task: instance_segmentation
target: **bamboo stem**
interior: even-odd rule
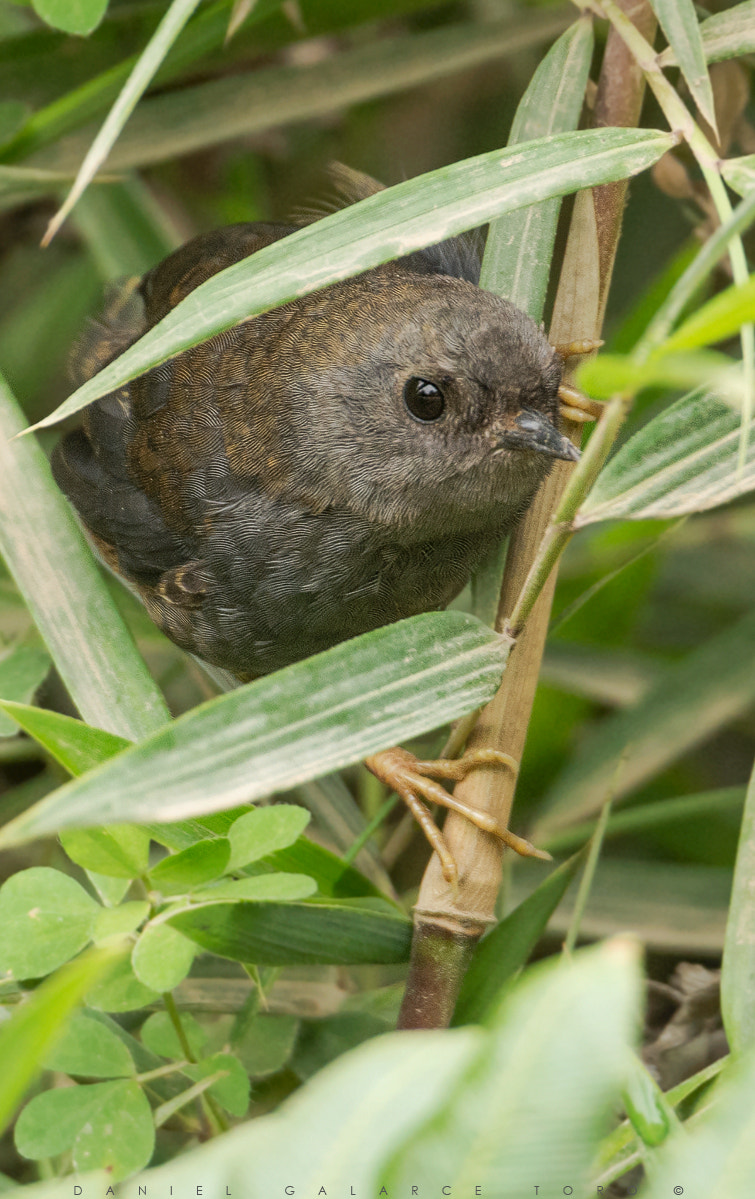
[[[407,989],[399,1021],[399,1028],[445,1027],[451,1018],[461,980],[476,943],[488,925],[495,922],[495,903],[500,885],[503,848],[500,842],[451,812],[443,832],[456,861],[460,878],[455,890],[444,880],[437,856],[433,855],[425,873],[414,914],[415,930]],[[511,654],[499,692],[482,711],[468,743],[468,749],[497,748],[521,760],[546,637],[556,577],[557,552],[545,559],[539,552],[569,482],[572,465],[558,462],[510,540],[496,623],[499,632],[507,627],[512,612],[526,609],[527,621]],[[620,228],[627,183],[618,183],[577,194],[550,333],[552,344],[599,339]],[[596,121],[601,124],[634,126],[639,120],[645,78],[614,28],[609,32],[596,100]],[[455,795],[471,806],[494,814],[497,821],[507,827],[515,790],[515,776],[475,770],[457,785]],[[622,0],[621,6],[647,37],[652,36],[656,21],[646,0]],[[536,559],[540,562],[536,588],[524,590]],[[569,423],[566,432],[576,440],[581,428]]]

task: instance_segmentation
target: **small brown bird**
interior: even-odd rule
[[[166,362],[85,409],[82,429],[66,435],[52,457],[55,479],[76,508],[105,562],[136,587],[155,623],[179,646],[245,680],[265,674],[379,626],[448,604],[467,582],[471,572],[528,506],[555,458],[576,459],[579,453],[557,427],[563,361],[534,322],[514,306],[476,286],[480,264],[464,239],[457,239],[382,266],[256,317]],[[87,379],[144,333],[209,276],[293,232],[295,225],[244,223],[194,238],[115,299],[77,347],[76,381]],[[357,190],[364,196],[380,186],[362,177]],[[573,406],[575,396],[566,388],[560,397]]]

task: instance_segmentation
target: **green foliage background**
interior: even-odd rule
[[[582,373],[591,395],[637,397],[615,453],[577,514],[578,531],[562,560],[552,626],[517,793],[513,826],[553,853],[558,868],[507,860],[499,924],[477,950],[450,1033],[386,1035],[395,1022],[411,933],[408,915],[428,852],[418,837],[396,858],[389,837],[399,819],[358,760],[404,735],[434,753],[448,723],[494,695],[508,648],[486,625],[485,587],[461,596],[453,611],[405,621],[229,694],[155,631],[132,596],[97,567],[44,463],[58,429],[0,445],[0,798],[3,889],[0,893],[0,993],[9,1022],[1,1032],[0,1118],[17,1121],[0,1145],[2,1182],[63,1194],[66,1174],[107,1167],[125,1179],[152,1163],[178,1183],[201,1172],[220,1189],[243,1175],[246,1196],[279,1184],[407,1187],[413,1179],[504,1197],[536,1183],[585,1191],[646,1163],[648,1197],[682,1184],[686,1193],[744,1195],[753,1170],[753,915],[748,883],[755,868],[752,801],[744,807],[754,754],[755,437],[748,440],[746,372],[732,370],[755,314],[755,287],[745,280],[754,180],[755,123],[750,91],[755,19],[753,0],[706,14],[679,0],[656,0],[669,79],[691,111],[717,117],[730,204],[740,205],[728,233],[711,238],[719,211],[687,145],[673,153],[657,98],[646,101],[642,133],[575,132],[587,70],[595,78],[607,27],[556,4],[352,0],[202,4],[41,0],[36,5],[0,3],[0,431],[4,438],[48,417],[68,395],[67,352],[108,281],[144,270],[193,233],[237,220],[284,219],[298,206],[333,204],[325,164],[337,159],[397,187],[315,225],[203,289],[203,301],[112,365],[124,379],[245,314],[384,260],[396,251],[495,220],[497,282],[525,277],[516,301],[548,321],[571,205],[576,188],[634,174],[609,304],[604,353]],[[636,952],[624,939],[559,958],[562,938],[594,940],[631,929],[645,946],[650,979],[665,985],[679,960],[717,966],[726,943],[723,1015],[735,1062],[709,1062],[707,1041],[665,1098],[634,1055],[643,984]],[[122,102],[113,154],[46,250],[38,243],[102,123],[137,68],[148,92]],[[601,838],[585,875],[584,849],[602,812]],[[245,804],[273,793],[285,802],[249,809]],[[532,955],[553,957],[512,981]],[[734,284],[724,245],[734,229]]]

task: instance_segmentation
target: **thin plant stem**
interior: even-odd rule
[[[179,1012],[171,992],[164,992],[162,998],[167,1012],[184,1054],[188,1062],[196,1064],[197,1059],[192,1050],[181,1021]],[[229,1125],[227,1119],[212,1096],[207,1093],[199,1094],[199,1101],[205,1119],[214,1136],[229,1129]]]
[[[615,396],[608,404],[579,462],[570,477],[553,515],[552,520],[539,547],[522,589],[504,629],[513,639],[518,637],[556,563],[573,533],[573,520],[602,468],[631,406],[632,398],[629,394]]]
[[[341,856],[343,862],[350,866],[358,854],[368,841],[372,835],[381,825],[399,801],[399,797],[393,793],[384,801],[362,831]]]

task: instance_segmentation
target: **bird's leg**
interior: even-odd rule
[[[560,413],[563,418],[580,423],[597,420],[604,408],[600,403],[592,400],[571,384],[563,383],[559,386]],[[596,351],[604,344],[601,340],[583,339],[555,345],[554,349],[565,362],[572,358],[583,357]]]
[[[454,887],[457,881],[457,868],[452,854],[442,834],[435,824],[422,800],[438,804],[460,814],[484,831],[497,837],[520,855],[550,860],[550,855],[536,848],[528,841],[503,828],[490,813],[477,810],[454,798],[435,779],[461,779],[471,770],[484,766],[517,771],[518,765],[510,756],[493,749],[474,750],[457,759],[421,760],[407,750],[397,747],[366,758],[365,765],[373,774],[398,794],[406,804],[439,858],[444,878]]]

